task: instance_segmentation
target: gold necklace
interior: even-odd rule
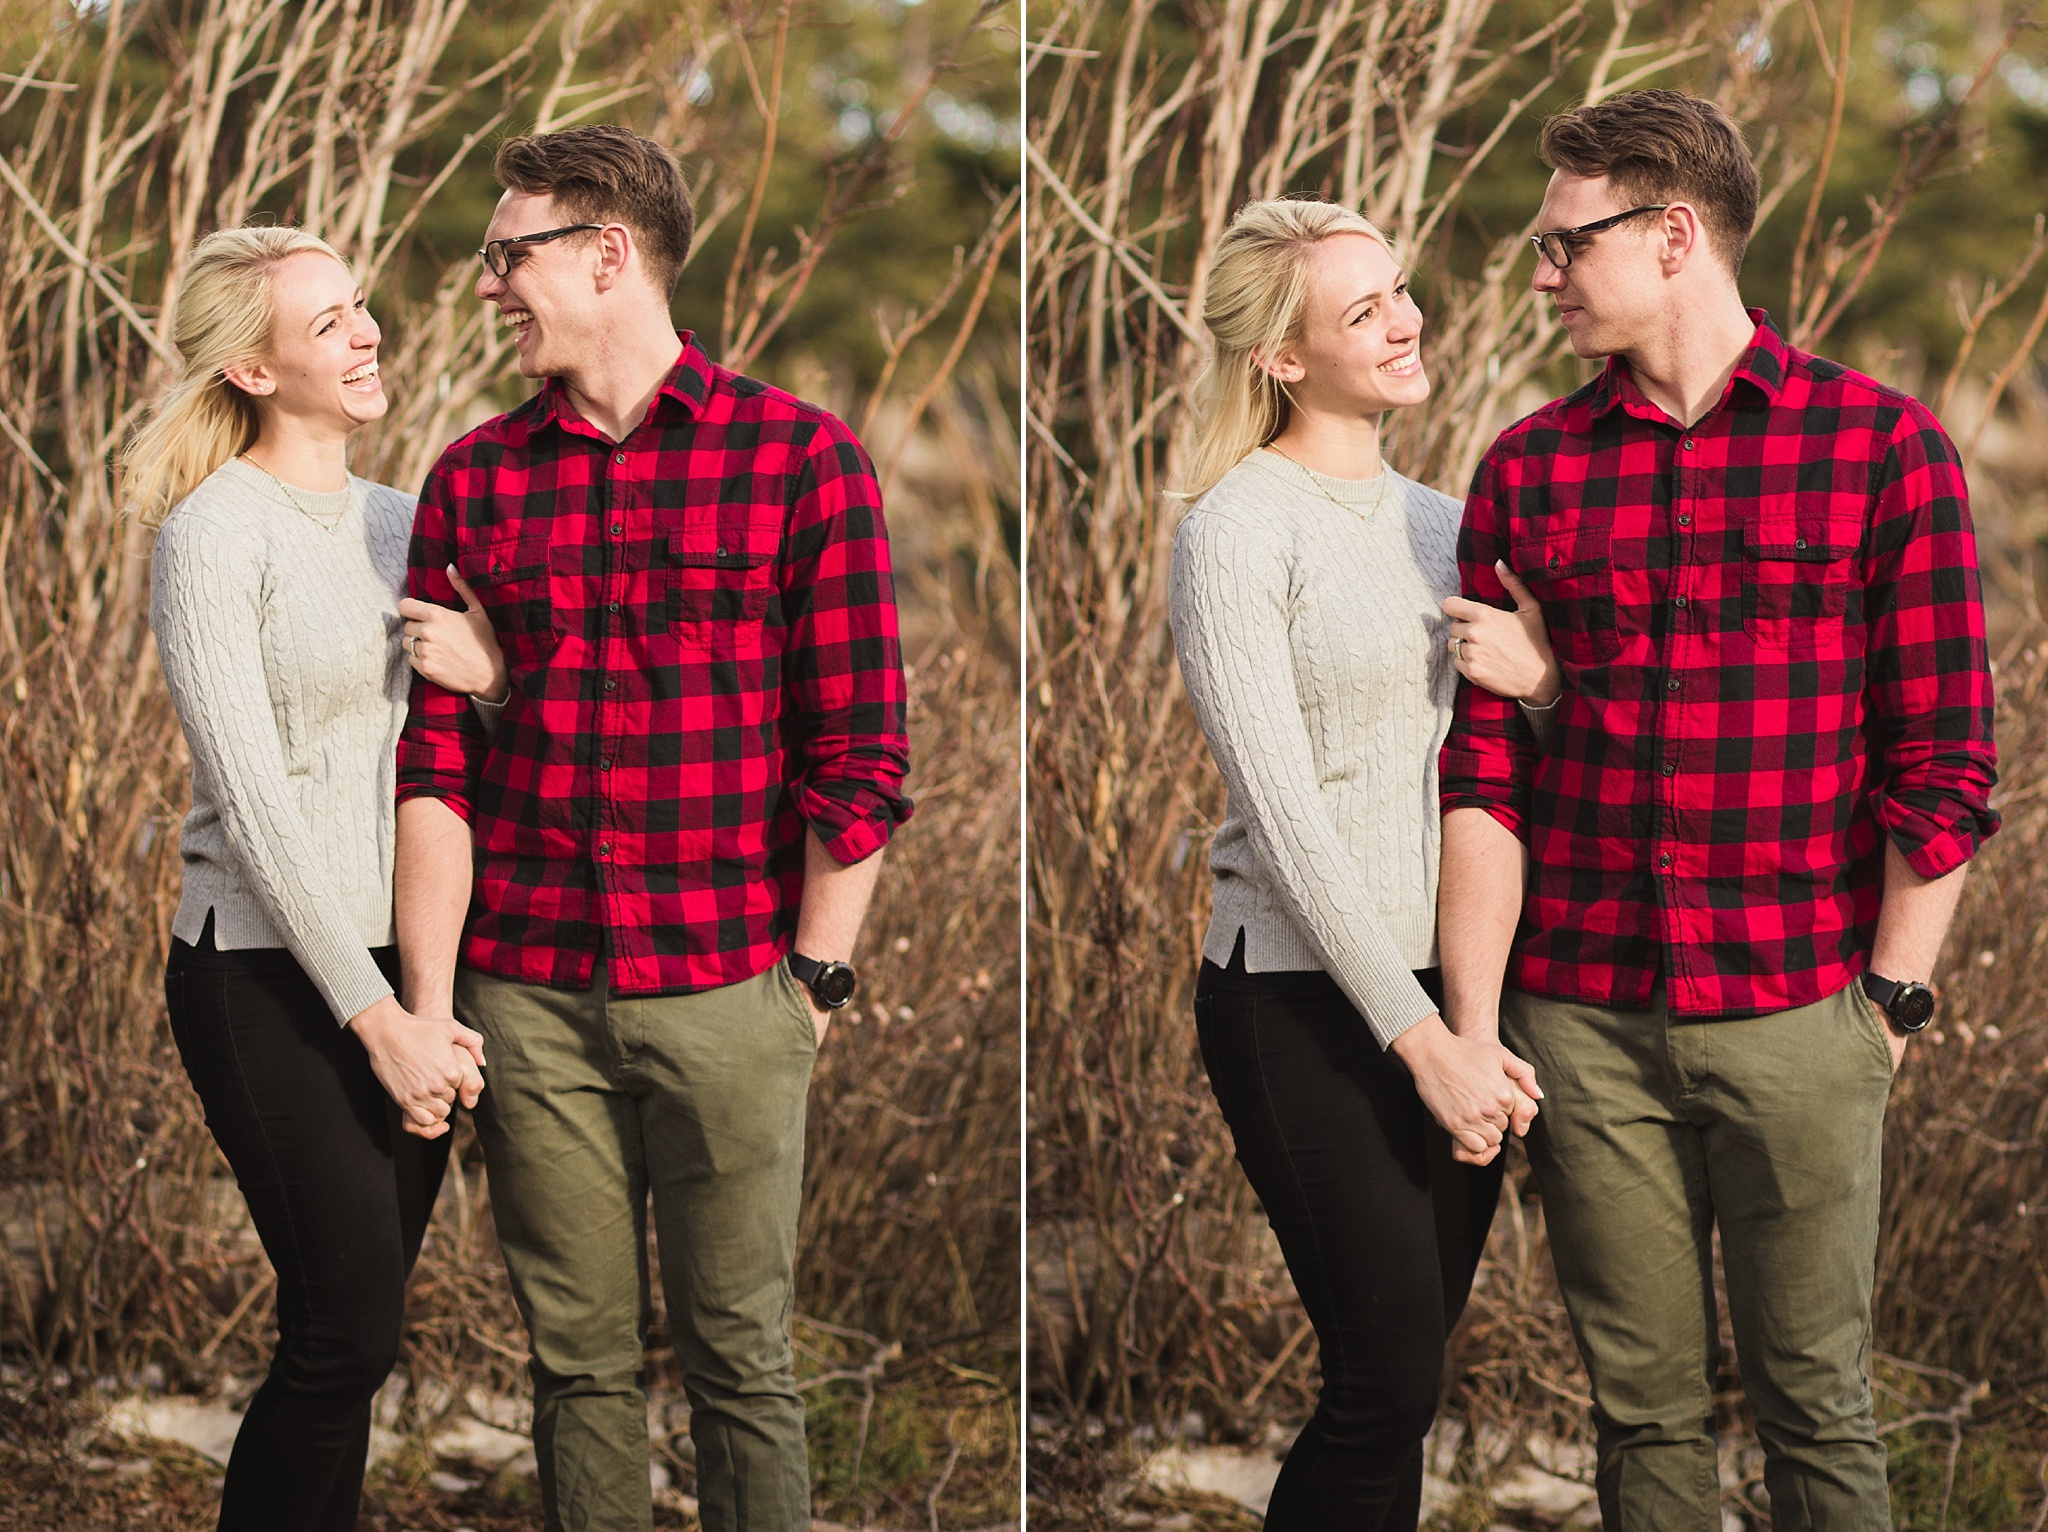
[[[1379,491],[1370,508],[1362,508],[1343,501],[1329,491],[1315,473],[1283,451],[1275,443],[1267,442],[1266,449],[1281,457],[1295,467],[1323,497],[1351,514],[1363,516],[1369,526],[1376,525],[1377,514],[1384,501],[1387,487],[1387,470],[1383,461],[1381,473],[1378,477]]]
[[[291,504],[307,519],[330,535],[334,534],[347,512],[347,505],[331,522],[322,519],[307,508],[298,498],[289,485],[258,463],[246,453],[238,454],[239,459],[263,474],[282,490]]]

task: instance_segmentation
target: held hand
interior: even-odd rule
[[[404,620],[404,645],[410,665],[424,678],[450,691],[472,695],[491,703],[502,702],[510,691],[506,666],[485,608],[452,564],[445,571],[466,609],[460,613],[435,603],[406,598],[397,604]]]
[[[1504,1076],[1511,1082],[1515,1091],[1509,1126],[1514,1136],[1525,1137],[1539,1110],[1538,1103],[1545,1097],[1532,1066],[1498,1041],[1498,1016],[1464,1017],[1446,1024],[1461,1038],[1484,1042],[1492,1048]],[[1476,1158],[1462,1146],[1454,1143],[1453,1158],[1459,1162],[1484,1165],[1493,1158],[1492,1151]]]
[[[1461,1037],[1449,1030],[1437,1016],[1430,1016],[1396,1038],[1391,1048],[1409,1069],[1424,1104],[1453,1141],[1455,1159],[1480,1166],[1491,1162],[1518,1118],[1533,1115],[1533,1102],[1506,1071],[1505,1061],[1514,1057],[1491,1039]],[[1522,1064],[1529,1086],[1534,1087],[1533,1073]]]
[[[1547,708],[1562,691],[1562,676],[1547,635],[1541,603],[1503,561],[1496,561],[1495,571],[1516,604],[1513,612],[1504,612],[1488,604],[1459,597],[1445,598],[1441,608],[1451,620],[1450,645],[1459,674],[1498,696]]]
[[[386,997],[351,1019],[348,1025],[362,1042],[378,1080],[400,1108],[405,1131],[429,1140],[449,1132],[448,1118],[457,1099],[472,1108],[482,1093],[483,1037],[450,1017],[417,1016],[405,1010],[394,997]]]
[[[1538,1103],[1543,1095],[1532,1066],[1496,1041],[1495,1046],[1503,1073],[1515,1084],[1515,1098],[1511,1111],[1510,1129],[1516,1137],[1525,1137],[1539,1110]]]
[[[1515,1137],[1525,1137],[1539,1110],[1539,1102],[1543,1094],[1536,1082],[1533,1068],[1500,1044],[1494,1043],[1502,1070],[1515,1086],[1509,1128]],[[1494,1148],[1476,1156],[1454,1139],[1452,1153],[1453,1161],[1479,1166],[1489,1164],[1499,1151]]]

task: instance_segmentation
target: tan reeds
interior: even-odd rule
[[[874,301],[917,316],[923,340],[883,328],[890,369],[870,397],[793,346],[792,316],[848,231],[898,215],[912,112],[830,178],[810,143],[777,151],[750,83],[808,13],[791,4],[634,6],[547,0],[481,19],[457,0],[388,7],[347,0],[198,0],[178,13],[121,0],[96,7],[0,0],[0,795],[0,1355],[78,1380],[160,1366],[174,1383],[201,1384],[258,1360],[269,1308],[266,1270],[171,1046],[160,998],[188,764],[144,622],[148,541],[115,517],[114,453],[163,374],[167,309],[194,233],[259,212],[319,228],[357,261],[385,329],[390,417],[356,446],[357,472],[413,487],[448,438],[523,396],[489,313],[470,296],[472,258],[428,270],[421,220],[436,195],[489,208],[489,147],[497,134],[614,115],[676,148],[697,185],[707,238],[775,165],[780,205],[755,238],[803,223],[795,265],[742,243],[727,323],[741,353],[863,424],[877,460],[897,465],[890,500],[910,664],[917,817],[892,849],[864,951],[867,993],[824,1053],[813,1106],[800,1309],[902,1344],[911,1359],[948,1349],[983,1371],[1014,1368],[1017,1178],[1017,811],[1014,346],[988,314],[1015,300],[1014,204],[991,194],[987,237],[925,283],[909,269]],[[443,1197],[414,1294],[408,1361],[421,1399],[516,1381],[523,1336],[505,1295],[473,1151]],[[922,23],[930,52],[903,89],[928,89],[944,70],[1006,71],[987,12],[951,4]],[[689,272],[681,307],[715,349],[720,281]],[[811,184],[824,204],[799,217],[785,204]]]
[[[1834,132],[1797,111],[1798,60],[1829,47],[1820,95],[1842,56],[1839,8],[1772,4],[1659,12],[1628,2],[1528,8],[1470,0],[1226,0],[1200,9],[1146,0],[1046,5],[1026,54],[1031,183],[1028,262],[1029,641],[1029,1316],[1033,1390],[1059,1418],[1170,1428],[1191,1408],[1221,1428],[1256,1430],[1261,1409],[1306,1413],[1315,1348],[1202,1077],[1189,1005],[1207,913],[1206,848],[1221,811],[1221,788],[1181,693],[1164,612],[1186,389],[1200,366],[1203,258],[1235,206],[1292,190],[1341,198],[1381,221],[1413,250],[1435,395],[1392,426],[1388,456],[1404,471],[1457,494],[1498,429],[1554,392],[1568,352],[1528,285],[1527,227],[1503,229],[1492,202],[1490,243],[1474,245],[1466,200],[1502,155],[1530,156],[1543,111],[1639,84],[1680,85],[1718,100],[1760,146],[1767,219],[1833,151]],[[2007,1386],[2048,1373],[2042,1313],[2044,1233],[2041,943],[2048,893],[2037,859],[2041,664],[2031,656],[2010,674],[2002,736],[2009,827],[1979,868],[1944,980],[1954,1021],[1909,1062],[1890,1122],[1881,1344]],[[1510,1191],[1472,1310],[1454,1348],[1453,1408],[1516,1431],[1577,1429],[1585,1391],[1549,1271],[1538,1205]],[[1954,171],[1962,107],[1906,142],[1894,194],[1875,201],[1874,232],[1854,239],[1807,216],[1798,333],[1823,337],[1866,277],[1903,204],[1936,168]],[[2010,487],[1991,483],[1978,509],[2001,547],[2018,539]],[[1992,273],[1975,326],[2018,288]],[[2002,595],[2001,634],[2031,619]],[[1762,75],[1763,40],[1776,44],[1780,68]],[[1047,1474],[1088,1478],[1048,1454]],[[2029,330],[2008,371],[2032,355]]]

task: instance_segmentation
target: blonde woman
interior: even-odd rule
[[[1463,1034],[1442,1015],[1435,923],[1439,828],[1437,765],[1460,669],[1504,696],[1554,695],[1557,674],[1534,602],[1515,614],[1456,600],[1460,503],[1386,467],[1379,452],[1381,415],[1428,399],[1419,312],[1388,238],[1356,212],[1326,202],[1255,201],[1237,214],[1214,256],[1204,314],[1215,348],[1196,395],[1197,438],[1185,488],[1194,502],[1175,539],[1170,618],[1187,691],[1227,786],[1227,810],[1210,852],[1215,898],[1194,1005],[1203,1059],[1241,1162],[1273,1226],[1322,1350],[1319,1406],[1291,1449],[1267,1510],[1267,1529],[1414,1529],[1422,1484],[1421,1443],[1436,1410],[1447,1333],[1463,1306],[1496,1203],[1504,1135],[1526,1131],[1541,1095],[1532,1071],[1488,1034]]]
[[[276,1271],[278,1351],[244,1418],[225,1479],[219,1523],[224,1532],[339,1532],[355,1526],[374,1395],[396,1359],[405,1287],[443,1172],[451,1106],[480,1092],[481,1038],[448,1018],[413,1017],[397,1000],[393,902],[395,750],[413,668],[450,689],[502,696],[505,670],[489,628],[465,614],[402,600],[414,497],[349,475],[344,453],[349,434],[387,410],[376,364],[380,335],[351,273],[332,249],[304,231],[277,227],[221,230],[198,243],[177,299],[173,330],[184,368],[126,454],[129,499],[146,524],[157,526],[150,621],[193,762],[192,805],[181,834],[184,882],[165,979],[170,1019],[182,1059]]]

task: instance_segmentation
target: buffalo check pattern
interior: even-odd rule
[[[1931,414],[1915,400],[1837,364],[1790,348],[1758,309],[1756,333],[1717,406],[1687,430],[1649,401],[1618,357],[1597,380],[1511,427],[1480,462],[1468,499],[1458,553],[1466,596],[1503,602],[1493,561],[1503,558],[1541,600],[1566,681],[1552,738],[1541,751],[1516,705],[1462,683],[1440,773],[1442,808],[1483,808],[1527,843],[1530,875],[1507,981],[1530,994],[1642,1010],[1661,981],[1676,1015],[1749,1016],[1812,1003],[1844,987],[1866,968],[1881,900],[1886,837],[1928,878],[1957,868],[1996,830],[1992,689],[1966,484],[1955,450]]]
[[[413,596],[459,606],[444,567],[453,563],[487,609],[510,672],[511,692],[493,739],[487,739],[467,700],[415,677],[398,757],[398,797],[442,797],[472,827],[476,874],[461,961],[486,973],[553,987],[587,988],[603,942],[612,987],[624,994],[700,991],[753,977],[789,950],[801,896],[807,825],[842,864],[874,854],[907,816],[905,702],[889,557],[877,479],[859,443],[836,417],[708,360],[685,333],[677,363],[634,432],[614,444],[578,414],[559,380],[446,449],[419,497],[408,578]]]

